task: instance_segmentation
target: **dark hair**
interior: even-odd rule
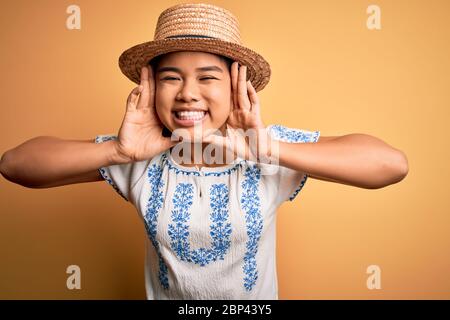
[[[231,71],[231,66],[233,62],[234,61],[230,58],[225,56],[219,55],[218,55],[220,59],[224,61],[226,64],[229,71]]]
[[[155,71],[155,69],[158,65],[160,60],[163,55],[158,55],[160,56],[156,56],[147,63],[153,68],[151,69]]]

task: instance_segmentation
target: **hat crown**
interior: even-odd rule
[[[235,16],[228,10],[209,4],[198,3],[194,4],[182,4],[171,7],[165,10],[160,14],[155,31],[154,40],[161,40],[169,38],[198,37],[213,38],[238,44],[241,44],[240,32],[238,22]]]

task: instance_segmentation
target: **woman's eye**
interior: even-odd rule
[[[168,76],[161,79],[162,80],[168,80],[170,81],[174,80],[178,80],[180,79],[176,77],[172,77]],[[217,81],[217,78],[209,76],[207,77],[203,77],[199,79],[202,80],[211,80],[216,79]]]

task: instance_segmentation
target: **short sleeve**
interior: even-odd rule
[[[268,187],[270,188],[275,196],[274,200],[278,206],[285,201],[293,201],[302,189],[307,181],[308,175],[305,173],[287,167],[277,166],[271,175],[271,172],[264,176],[265,182],[272,185]],[[320,135],[320,131],[311,131],[300,129],[290,128],[280,125],[269,125],[267,129],[271,138],[282,142],[297,143],[316,143],[318,140]]]
[[[145,171],[150,160],[143,160],[145,161],[133,162],[125,164],[120,164],[103,167],[98,169],[101,175],[108,184],[112,186],[117,193],[124,199],[133,203],[134,205],[133,193],[132,193],[134,186],[138,184],[139,180],[145,176]],[[95,143],[102,143],[111,140],[117,140],[117,135],[98,135],[95,139]]]

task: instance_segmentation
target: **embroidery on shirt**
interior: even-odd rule
[[[188,223],[190,218],[189,210],[193,203],[193,185],[190,183],[178,183],[173,198],[174,209],[172,211],[171,218],[173,222],[168,227],[168,233],[171,239],[171,247],[179,258],[183,261],[190,262],[204,266],[219,259],[223,261],[225,255],[229,249],[231,244],[231,224],[229,221],[228,207],[229,201],[229,194],[227,186],[223,183],[217,184],[213,184],[210,189],[210,204],[211,210],[210,219],[212,223],[210,226],[210,233],[212,240],[212,248],[201,248],[190,251],[189,236],[189,227]]]
[[[101,175],[106,182],[113,187],[116,192],[127,201],[129,201],[128,200],[124,194],[122,193],[118,187],[109,176],[104,168],[100,168],[99,171]],[[100,135],[95,138],[95,143],[100,143],[112,140],[117,140],[117,136],[109,135]]]
[[[320,132],[318,131],[306,131],[298,129],[293,128],[289,128],[281,125],[271,125],[269,130],[271,135],[274,139],[279,140],[285,142],[294,142],[298,143],[303,142],[303,143],[308,142],[317,142]]]
[[[272,138],[279,140],[283,142],[298,143],[316,143],[318,140],[321,131],[307,131],[299,129],[291,128],[286,127],[281,125],[269,125],[269,132]],[[303,187],[309,175],[305,174],[302,180],[299,185],[289,198],[290,201],[294,200],[294,199]]]
[[[244,189],[241,200],[241,204],[242,208],[245,212],[245,216],[248,239],[246,246],[247,250],[244,257],[244,264],[243,268],[244,276],[244,286],[247,291],[251,291],[255,285],[258,278],[258,273],[256,260],[256,256],[258,248],[258,243],[261,237],[261,233],[263,228],[263,221],[260,209],[260,199],[258,195],[260,175],[260,169],[254,165],[247,168],[244,174],[246,178],[242,183],[242,188]]]
[[[162,207],[163,201],[163,193],[162,189],[164,184],[161,178],[162,174],[162,168],[153,164],[148,170],[148,175],[150,186],[150,194],[145,215],[145,226],[149,237],[157,253],[159,260],[159,281],[164,289],[169,289],[168,274],[168,268],[162,257],[159,244],[156,239],[157,231],[157,223],[159,211]]]
[[[179,168],[175,166],[169,158],[164,154],[163,157],[167,164],[169,169],[173,171],[177,174],[201,176],[201,173],[197,171],[193,171],[185,170]],[[223,171],[213,172],[215,171],[207,172],[203,172],[204,177],[205,176],[213,176],[218,177],[222,175],[230,174],[235,171],[240,167],[247,161],[243,159],[242,159],[232,167],[224,170]]]

